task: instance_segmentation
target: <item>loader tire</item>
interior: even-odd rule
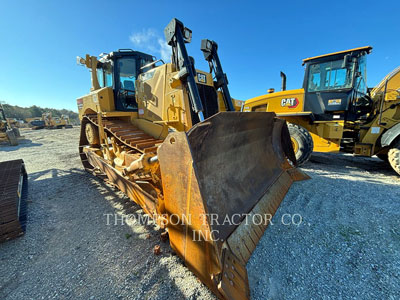
[[[90,146],[98,146],[100,143],[100,141],[98,129],[95,125],[91,123],[87,123],[85,127],[85,130],[86,138]]]
[[[297,164],[299,166],[307,162],[309,159],[313,151],[313,142],[311,134],[307,130],[301,126],[296,124],[288,123],[288,127],[291,138],[292,143],[296,158]]]
[[[400,139],[395,145],[394,147],[389,150],[388,155],[388,159],[391,166],[400,176]]]

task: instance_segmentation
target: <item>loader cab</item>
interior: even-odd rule
[[[118,51],[114,51],[106,55],[102,55],[97,66],[97,75],[100,87],[112,87],[114,93],[115,109],[118,111],[137,111],[137,108],[135,82],[139,74],[146,71],[150,68],[154,68],[154,64],[146,68],[142,68],[156,60],[153,56],[140,52],[129,49],[119,49]]]
[[[302,61],[306,66],[303,87],[305,92],[304,107],[304,111],[311,111],[317,121],[343,120],[356,120],[372,110],[372,102],[368,95],[366,79],[366,57],[371,51],[373,47],[363,47],[305,59]]]

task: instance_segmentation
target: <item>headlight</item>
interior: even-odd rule
[[[192,35],[192,31],[189,29],[185,27],[184,30],[183,35],[184,33],[184,38],[186,43],[190,43],[191,41]]]

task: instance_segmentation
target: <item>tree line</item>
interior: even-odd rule
[[[42,108],[35,105],[28,107],[23,107],[6,104],[3,104],[4,111],[7,118],[15,118],[19,120],[24,120],[28,118],[42,117],[43,113],[51,112],[53,117],[61,117],[61,115],[68,115],[71,121],[79,122],[79,118],[78,114],[70,110],[64,109]]]

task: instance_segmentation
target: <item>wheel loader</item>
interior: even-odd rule
[[[148,54],[128,49],[122,49],[98,56],[77,57],[77,63],[90,68],[92,84],[91,93],[77,99],[81,128],[79,151],[84,168],[89,172],[102,178],[116,186],[141,207],[162,228],[168,232],[171,247],[183,260],[189,269],[221,299],[249,299],[250,295],[247,275],[246,264],[268,224],[266,217],[273,216],[293,181],[309,178],[294,166],[296,162],[285,120],[276,118],[275,113],[250,113],[236,112],[227,87],[227,81],[215,52],[215,44],[208,40],[202,41],[202,50],[210,65],[219,67],[217,81],[213,81],[213,74],[195,69],[193,58],[188,56],[185,44],[191,42],[192,32],[177,19],[173,19],[164,30],[166,39],[172,50],[171,63],[165,63]]]
[[[299,164],[306,162],[313,151],[320,152],[337,152],[342,151],[361,156],[371,156],[375,155],[389,162],[393,169],[400,175],[400,67],[389,74],[374,88],[368,89],[367,85],[366,60],[373,47],[367,46],[304,59],[305,72],[303,88],[294,90],[286,90],[286,75],[281,72],[282,80],[282,91],[276,92],[271,88],[268,94],[246,100],[242,110],[246,112],[264,111],[276,113],[278,117],[287,121],[296,158]]]
[[[18,138],[20,137],[20,133],[18,128],[14,127],[12,127],[10,121],[6,118],[3,106],[0,103],[0,143],[3,142],[9,143],[12,146],[17,146],[18,144]]]

